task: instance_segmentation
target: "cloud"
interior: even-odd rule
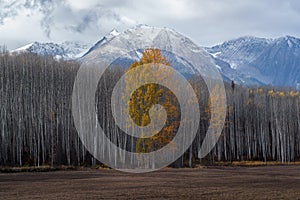
[[[138,23],[144,23],[155,26],[165,26],[170,27],[190,37],[200,45],[212,45],[226,40],[245,35],[252,35],[262,37],[277,37],[288,34],[300,37],[300,6],[297,0],[290,1],[268,0],[263,1],[257,0],[248,0],[244,1],[226,0],[222,1],[218,0],[195,0],[181,1],[161,0],[159,4],[157,1],[138,1],[133,6],[134,12],[130,12],[130,9],[120,9],[119,14],[131,17],[129,18],[137,19]]]
[[[90,44],[97,41],[106,33],[112,29],[116,28],[121,31],[140,23],[155,26],[172,28],[190,37],[200,45],[212,45],[233,38],[245,35],[252,35],[262,37],[276,37],[289,34],[300,38],[300,2],[296,0],[279,1],[281,0],[247,0],[243,1],[227,0],[145,0],[141,1],[125,0],[121,1],[115,0],[39,0],[0,0],[0,42],[9,45],[9,48],[15,48],[20,44],[37,40],[40,41],[47,41],[51,40],[56,42],[68,40],[76,40],[83,41]]]
[[[44,30],[45,33],[49,38],[51,33],[52,17],[52,12],[64,1],[54,0],[40,0],[12,1],[3,0],[1,1],[0,2],[0,7],[1,11],[0,12],[0,22],[3,26],[4,25],[4,21],[8,19],[13,19],[17,16],[23,15],[25,12],[27,16],[30,16],[37,17],[32,15],[35,11],[39,11],[42,15],[43,16],[41,20],[40,21],[41,26]]]
[[[129,18],[119,15],[110,8],[109,4],[112,5],[119,6],[116,1],[103,1],[101,2],[89,0],[85,1],[80,1],[76,0],[72,1],[64,0],[34,0],[16,1],[0,0],[0,32],[1,30],[0,42],[5,43],[11,48],[16,48],[20,43],[23,38],[24,43],[31,42],[36,40],[41,41],[53,41],[76,40],[83,41],[87,43],[91,43],[100,39],[100,37],[115,27],[125,28],[134,24],[134,21]],[[23,33],[31,34],[24,36]],[[35,33],[39,33],[38,37]],[[42,30],[43,34],[40,34]]]
[[[16,2],[18,1],[10,1],[0,0],[0,24],[4,25],[4,20],[7,18],[13,17],[17,15],[18,14],[16,9],[13,8],[17,8],[21,6]]]
[[[81,33],[85,32],[85,30],[89,28],[93,28],[93,26],[99,26],[98,22],[101,20],[106,20],[104,19],[110,20],[113,22],[120,22],[121,20],[120,16],[113,12],[99,5],[96,5],[95,7],[88,9],[82,9],[76,12],[70,12],[68,17],[77,17],[74,15],[78,15],[80,16],[75,22],[70,25],[65,25],[66,29],[69,29],[75,32]]]

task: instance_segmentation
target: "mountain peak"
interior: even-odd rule
[[[260,38],[249,36],[240,37],[206,49],[213,57],[223,71],[224,75],[233,80],[240,80],[240,82],[250,84],[255,83],[271,84],[281,86],[295,86],[295,83],[300,82],[299,73],[300,39],[289,35],[287,35],[282,37],[271,39]]]
[[[178,47],[183,44],[187,47],[194,51],[198,51],[203,53],[207,53],[201,48],[200,48],[188,38],[185,37],[181,34],[172,29],[164,27],[157,27],[149,26],[144,24],[140,24],[135,26],[113,36],[105,36],[94,45],[84,56],[88,55],[91,52],[107,44],[108,43],[112,44],[122,42],[119,40],[130,41],[125,45],[130,45],[134,44],[137,46],[142,46],[146,44],[150,47],[151,46],[163,46],[164,49],[170,48],[172,44],[171,43],[176,41],[178,44],[171,47],[173,48]]]
[[[286,36],[275,39],[276,44],[279,45],[279,44],[286,45],[290,48],[296,47],[299,48],[300,46],[300,39],[293,36],[287,35]]]
[[[286,40],[293,39],[297,39],[293,36],[287,35],[284,37]]]
[[[223,44],[238,43],[242,43],[240,42],[247,43],[259,43],[264,42],[264,43],[268,42],[266,43],[270,42],[269,39],[263,38],[252,36],[243,36],[241,37],[240,37],[236,39],[229,40],[223,43]]]
[[[112,29],[108,35],[113,37],[119,35],[120,33],[116,30],[118,29],[113,28],[115,29]]]
[[[31,43],[30,43],[18,48],[11,51],[11,53],[17,53],[24,52],[25,51],[36,43],[38,42],[33,42]]]
[[[116,31],[118,30],[114,28],[115,29],[113,29],[101,39],[93,46],[82,56],[84,56],[88,54],[92,51],[105,44],[110,41],[117,36],[120,35],[120,32]]]
[[[203,49],[194,43],[188,38],[172,29],[164,27],[154,27],[142,24],[133,27],[124,31],[110,40],[104,38],[92,47],[82,58],[82,62],[87,62],[91,59],[97,61],[98,59],[102,62],[107,58],[103,56],[107,56],[108,60],[115,56],[119,57],[115,61],[119,67],[128,67],[132,63],[140,59],[144,50],[148,48],[155,48],[160,49],[162,54],[170,63],[175,69],[180,71],[185,76],[192,76],[200,70],[206,73],[211,70],[214,65],[208,53]],[[199,66],[193,66],[190,60],[185,60],[181,55],[197,55]],[[203,68],[200,68],[200,63]],[[178,55],[172,52],[176,52]]]
[[[59,43],[47,42],[46,43],[34,42],[30,43],[24,46],[11,51],[11,53],[22,53],[27,52],[37,54],[37,55],[52,56],[55,58],[60,59],[62,58],[67,60],[74,59],[75,59],[82,56],[83,52],[85,52],[86,51],[88,46],[79,42],[74,42],[66,41],[66,42],[58,44]]]

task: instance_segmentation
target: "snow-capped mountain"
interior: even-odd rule
[[[114,29],[91,47],[88,45],[77,42],[66,42],[58,44],[52,43],[43,43],[35,42],[12,51],[13,52],[31,52],[36,54],[53,56],[58,59],[79,59],[83,61],[92,57],[97,57],[99,49],[108,44],[112,45],[116,44],[121,45],[125,48],[139,47],[143,44],[149,44],[149,46],[161,46],[165,49],[171,49],[167,52],[162,50],[162,54],[169,60],[172,65],[184,75],[189,76],[193,74],[197,71],[189,62],[171,53],[173,48],[178,49],[183,47],[187,47],[193,51],[201,51],[205,58],[207,50],[217,67],[224,77],[225,80],[232,80],[239,84],[250,85],[271,85],[300,87],[300,39],[291,36],[287,36],[275,39],[268,39],[249,36],[237,38],[212,47],[201,48],[196,45],[189,39],[171,29],[165,28],[157,28],[144,25],[139,25],[120,33]],[[116,64],[128,67],[134,61],[140,59],[143,49],[137,49],[129,54],[127,58],[118,59]]]
[[[231,68],[235,69],[243,65],[250,63],[256,59],[268,46],[272,41],[267,39],[261,38],[257,38],[249,36],[245,36],[247,37],[242,37],[235,40],[231,40],[223,43],[223,44],[211,47],[212,48],[206,48],[213,56],[221,59],[227,62],[231,65]]]
[[[251,63],[262,75],[265,79],[265,83],[274,85],[287,86],[297,86],[300,82],[300,39],[289,36],[279,38],[275,40],[270,45],[256,60]]]
[[[87,51],[84,55],[88,54],[99,47],[112,40],[112,39],[120,34],[116,29],[113,29],[111,32],[106,35],[93,46]]]
[[[92,45],[85,44],[81,42],[65,41],[67,42],[59,43],[51,43],[53,42],[46,43],[34,42],[26,45],[17,49],[11,51],[11,53],[15,53],[26,52],[34,53],[40,55],[52,56],[58,59],[72,60],[80,58],[91,51],[92,51],[99,46],[100,46],[108,42],[116,36],[120,34],[119,33],[116,29],[113,29],[110,33],[106,35],[98,42],[91,48],[89,47]]]
[[[199,72],[197,68],[191,64],[190,60],[186,60],[179,56],[174,54],[173,52],[180,52],[185,55],[189,54],[183,50],[186,50],[190,53],[197,53],[199,56],[199,63],[205,68],[214,65],[210,56],[205,50],[194,43],[188,38],[173,30],[168,28],[160,28],[143,25],[139,25],[121,33],[113,32],[116,34],[110,34],[102,39],[93,46],[81,59],[83,62],[96,59],[102,60],[105,59],[102,50],[108,46],[111,47],[110,56],[114,55],[114,51],[124,51],[124,55],[113,62],[112,65],[117,65],[126,68],[135,61],[140,59],[144,49],[139,49],[142,47],[153,47],[161,49],[162,55],[167,58],[170,64],[184,76],[189,77]],[[130,49],[134,49],[132,52],[126,52]]]
[[[267,84],[281,86],[296,86],[300,81],[300,39],[290,36],[286,36],[275,39],[268,39],[252,37],[243,37],[225,42],[222,44],[211,47],[206,49],[212,56],[224,75],[237,82],[248,85],[259,84]]]
[[[15,53],[26,52],[34,53],[39,55],[52,56],[56,58],[57,59],[62,59],[62,58],[66,60],[76,59],[82,56],[87,50],[89,46],[88,45],[77,42],[72,42],[68,41],[63,43],[58,44],[49,42],[50,43],[45,43],[35,42],[31,43],[17,49],[11,51],[11,53]]]
[[[216,46],[204,48],[211,56],[214,61],[216,66],[223,75],[225,80],[232,80],[239,84],[248,85],[266,85],[289,86],[297,86],[300,82],[300,39],[290,36],[274,39],[269,39],[248,36],[228,41]],[[196,46],[192,41],[173,30],[166,28],[160,28],[150,27],[146,25],[139,25],[133,28],[120,33],[114,30],[94,45],[85,55],[83,59],[97,56],[97,50],[106,44],[121,44],[126,47],[139,46],[143,43],[150,44],[156,46],[162,45],[167,48],[175,39],[184,41],[171,47],[174,48],[181,48],[180,44],[195,50],[203,49]],[[170,61],[173,66],[183,74],[189,76],[196,72],[195,68],[189,64],[189,62],[163,51],[162,54]],[[118,60],[118,65],[122,64],[127,65],[140,58],[143,50],[141,49],[131,53],[126,59]]]

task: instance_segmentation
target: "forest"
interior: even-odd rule
[[[74,61],[56,60],[50,57],[40,56],[28,53],[16,54],[11,54],[3,49],[0,54],[0,101],[1,105],[0,112],[0,166],[32,166],[49,165],[53,166],[60,165],[91,166],[99,163],[85,148],[77,134],[72,115],[72,93],[74,81],[80,64]],[[210,103],[218,98],[217,89],[214,94],[209,95],[204,82],[200,76],[194,75],[189,81],[198,97],[201,116],[197,135],[193,143],[183,156],[171,165],[175,167],[193,166],[198,163],[212,164],[216,161],[230,162],[235,161],[277,161],[283,163],[288,163],[300,160],[300,92],[290,88],[280,88],[268,86],[260,87],[246,87],[238,85],[233,82],[225,83],[227,100],[227,111],[226,119],[220,139],[211,153],[202,159],[198,159],[198,153],[210,121],[211,112]],[[116,82],[127,69],[119,67],[110,67],[105,73],[105,79],[101,79],[98,86],[96,107],[98,112],[98,119],[108,134],[113,133],[107,137],[119,137],[115,141],[125,141],[126,134],[119,134],[120,130],[113,124],[110,101],[110,95]],[[172,111],[172,117],[164,128],[166,134],[162,134],[149,145],[138,140],[126,144],[127,148],[133,148],[138,152],[145,152],[149,148],[153,148],[169,142],[178,125],[178,106],[169,104],[176,103],[171,93],[166,92],[166,104]],[[140,117],[134,116],[136,122],[142,125],[148,122],[147,116],[141,116],[140,111],[131,104],[132,113],[140,113]],[[158,86],[149,87],[140,90],[157,90],[153,94],[167,90]],[[135,98],[139,97],[138,91]],[[156,103],[154,98],[151,103]],[[152,63],[151,59],[146,62]]]

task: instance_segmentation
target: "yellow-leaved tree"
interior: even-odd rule
[[[179,108],[176,96],[167,88],[158,84],[147,84],[140,87],[132,93],[130,101],[128,102],[129,106],[129,112],[131,117],[135,123],[139,126],[144,126],[148,125],[151,121],[149,114],[149,111],[154,104],[159,104],[165,108],[167,115],[167,120],[165,125],[162,130],[158,133],[149,138],[139,138],[136,143],[136,152],[144,153],[153,151],[158,149],[164,146],[170,142],[175,135],[180,122],[180,115]],[[141,65],[148,64],[152,64],[155,66],[159,66],[160,63],[166,66],[170,66],[170,63],[162,55],[160,49],[148,48],[150,49],[145,49],[140,60],[135,62],[131,64],[128,70],[130,70]],[[151,70],[139,75],[141,77],[135,77],[135,79],[139,79],[148,76],[152,76],[155,71]],[[168,72],[161,75],[161,79],[168,78],[172,78],[172,74]],[[136,80],[126,80],[126,84],[134,84]]]

